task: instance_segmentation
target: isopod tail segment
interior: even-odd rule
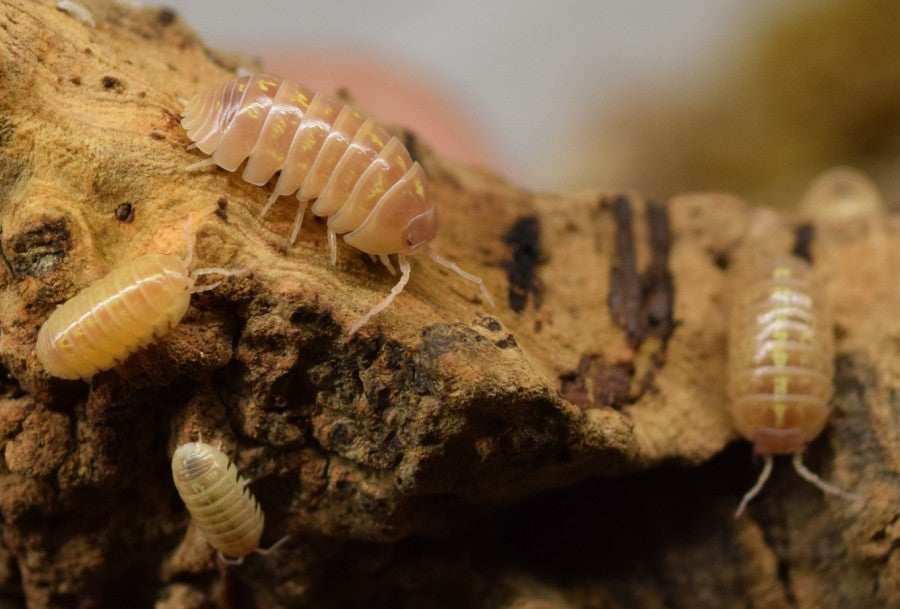
[[[253,552],[262,556],[268,556],[274,552],[290,539],[290,535],[285,535],[277,541],[267,548],[257,548],[253,550]],[[233,558],[228,557],[220,551],[217,550],[217,557],[223,564],[231,566],[237,566],[243,564],[246,555],[241,557]]]
[[[862,495],[846,491],[823,480],[802,463],[802,452],[794,452],[792,459],[792,464],[796,472],[803,478],[821,490],[824,494],[839,496],[850,501],[861,501],[865,498]],[[734,515],[735,519],[740,517],[751,500],[759,494],[770,476],[773,468],[774,459],[772,454],[764,456],[764,466],[755,484],[743,497]]]

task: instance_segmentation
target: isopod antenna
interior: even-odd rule
[[[770,476],[773,468],[773,458],[770,454],[765,457],[765,463],[762,472],[754,485],[743,497],[734,515],[736,519],[742,514],[749,502],[759,494]]]

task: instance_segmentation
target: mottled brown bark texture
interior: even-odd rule
[[[523,192],[486,173],[448,163],[408,136],[429,177],[442,222],[435,249],[484,278],[500,305],[489,310],[472,285],[425,260],[414,260],[413,280],[391,307],[350,338],[346,328],[388,292],[396,278],[361,253],[341,245],[337,267],[329,263],[323,222],[308,220],[295,246],[286,245],[295,206],[286,198],[263,220],[257,215],[269,192],[216,168],[188,174],[183,168],[199,159],[178,123],[179,100],[233,77],[235,65],[211,50],[171,11],[95,2],[93,29],[44,1],[4,0],[0,6],[0,430],[0,606],[42,608],[137,607],[434,607],[599,608],[896,607],[900,602],[900,298],[900,218],[878,211],[834,217],[826,203],[802,216],[756,209],[725,195],[686,195],[662,203],[596,192],[552,196]],[[789,252],[796,246],[808,250],[832,303],[838,352],[831,423],[807,451],[806,462],[827,479],[867,497],[861,504],[823,496],[779,461],[773,480],[739,521],[731,513],[759,470],[748,444],[736,441],[726,409],[724,360],[729,293],[742,288],[734,268],[757,257]],[[117,265],[145,252],[184,252],[182,228],[189,215],[214,211],[198,221],[195,265],[251,270],[193,298],[187,317],[169,334],[88,383],[49,378],[33,353],[37,330],[54,308]],[[264,546],[289,533],[292,539],[271,556],[250,555],[242,566],[223,566],[192,524],[170,480],[170,458],[177,445],[201,434],[231,455],[267,513]]]

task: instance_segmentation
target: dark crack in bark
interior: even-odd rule
[[[641,282],[637,267],[636,252],[633,231],[633,216],[631,203],[627,197],[619,196],[613,203],[613,212],[616,229],[615,233],[614,260],[610,270],[610,290],[608,298],[608,306],[614,322],[625,331],[631,345],[634,349],[642,342],[644,335],[644,318],[642,314]]]
[[[667,208],[664,204],[650,203],[645,207],[651,257],[649,265],[641,274],[638,269],[634,233],[632,204],[627,197],[617,197],[612,205],[615,224],[614,262],[610,271],[610,290],[608,301],[610,312],[615,323],[625,331],[631,346],[636,349],[649,336],[659,337],[665,345],[674,328],[672,313],[674,298],[674,283],[668,262],[672,239]]]
[[[793,247],[792,254],[811,263],[813,262],[812,258],[811,249],[815,233],[813,225],[806,223],[795,227],[794,234],[795,238]]]
[[[536,268],[540,259],[540,225],[537,216],[525,216],[519,218],[504,235],[504,242],[509,246],[512,253],[512,259],[504,264],[509,283],[508,298],[510,307],[517,313],[521,313],[526,307],[529,294],[533,294],[535,307],[539,307],[542,288],[536,273]]]

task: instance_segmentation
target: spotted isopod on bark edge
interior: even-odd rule
[[[223,451],[201,440],[180,445],[173,454],[171,465],[174,484],[182,500],[207,542],[219,552],[220,559],[229,564],[240,563],[245,555],[255,552],[265,555],[273,551],[287,540],[287,535],[267,549],[258,548],[264,527],[264,515],[256,499],[247,487],[247,483],[239,474],[236,467]],[[225,555],[237,557],[236,561],[228,559]]]
[[[231,276],[245,273],[247,269],[202,268],[189,273],[188,268],[193,257],[194,239],[190,229],[194,219],[189,219],[183,228],[188,250],[184,259],[171,254],[148,254],[125,263],[83,289],[52,312],[39,331],[36,343],[37,357],[47,372],[56,377],[88,380],[97,372],[111,368],[141,347],[167,332],[180,321],[187,311],[191,294],[216,288],[220,282],[198,287],[194,283],[199,276],[209,274]]]
[[[298,205],[290,241],[295,242],[309,201],[316,199],[311,209],[315,215],[327,217],[327,231],[332,263],[336,262],[336,238],[340,233],[348,244],[382,262],[393,273],[389,256],[395,253],[402,276],[389,294],[350,328],[349,334],[354,334],[373,316],[385,309],[405,287],[411,273],[407,256],[423,252],[434,261],[478,285],[486,302],[495,306],[483,280],[438,255],[429,245],[439,229],[436,208],[429,196],[427,179],[421,166],[413,161],[402,143],[364,113],[328,95],[314,91],[271,75],[245,75],[185,101],[181,124],[196,147],[212,157],[189,166],[189,170],[215,165],[233,172],[247,159],[242,178],[255,185],[265,185],[277,171],[281,173],[260,215],[265,215],[279,196],[296,193]]]
[[[830,324],[823,296],[808,264],[797,257],[784,256],[761,268],[762,275],[747,283],[737,295],[732,311],[729,338],[729,389],[731,414],[737,430],[754,445],[754,451],[764,457],[765,465],[755,485],[744,495],[735,514],[736,518],[760,491],[770,475],[773,465],[773,454],[793,454],[792,463],[798,474],[824,492],[853,500],[861,500],[860,496],[842,490],[822,480],[802,463],[802,453],[808,443],[822,431],[827,419],[832,388],[834,350]]]

